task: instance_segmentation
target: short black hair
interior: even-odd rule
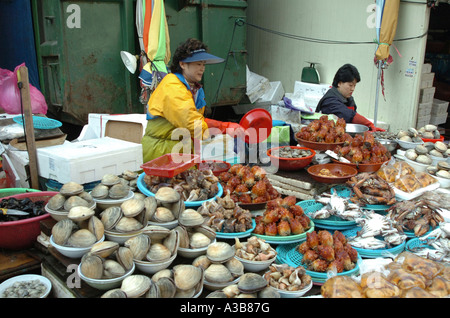
[[[334,77],[332,85],[333,87],[337,87],[339,82],[351,82],[356,79],[357,82],[360,82],[360,75],[356,67],[350,64],[345,64],[339,68]]]
[[[192,56],[192,52],[196,50],[203,49],[208,50],[208,47],[201,41],[197,39],[193,38],[188,38],[185,42],[179,45],[174,54],[170,68],[171,72],[174,73],[182,73],[182,70],[179,64],[179,62],[183,60],[188,57]]]

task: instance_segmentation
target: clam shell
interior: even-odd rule
[[[127,297],[124,291],[123,292],[120,288],[117,288],[110,290],[104,293],[101,297],[102,298],[127,298]]]
[[[147,216],[146,216],[149,220],[152,219],[153,215],[158,207],[156,199],[153,196],[149,196],[144,199],[144,203],[145,209]]]
[[[78,196],[70,196],[64,203],[64,209],[65,211],[69,211],[74,207],[81,206],[88,207],[92,204],[90,203]]]
[[[59,193],[57,193],[48,200],[47,205],[48,208],[56,211],[61,209],[64,207],[64,203],[66,199],[66,198],[63,194]]]
[[[263,289],[267,286],[268,283],[265,278],[258,274],[254,273],[244,273],[246,274],[242,275],[238,283],[238,289],[243,293],[254,293],[259,291]]]
[[[420,155],[416,158],[416,162],[424,164],[430,164],[432,163],[432,159],[429,156],[425,155]]]
[[[129,170],[124,170],[122,173],[122,178],[124,178],[126,180],[132,180],[138,178],[139,174],[136,172]]]
[[[235,278],[242,276],[244,273],[244,266],[242,262],[235,258],[232,258],[225,263],[225,265],[233,276]]]
[[[133,265],[133,254],[130,248],[124,246],[120,246],[116,252],[116,258],[117,260],[127,271],[131,269]]]
[[[121,199],[125,197],[129,194],[130,190],[129,186],[118,183],[119,184],[115,184],[109,188],[109,192],[108,194],[111,199]]]
[[[190,265],[178,265],[173,269],[174,275],[174,282],[177,289],[184,290],[188,290],[196,287],[202,279],[203,274],[203,270],[201,268]]]
[[[177,289],[175,283],[172,278],[164,277],[159,278],[154,285],[157,286],[159,293],[159,297],[162,298],[172,298],[175,296]]]
[[[444,170],[448,170],[446,171],[450,170],[450,165],[449,163],[445,161],[440,161],[442,162],[438,162],[437,165],[438,168]]]
[[[429,153],[429,155],[437,157],[442,158],[444,157],[443,153],[435,149],[432,149]]]
[[[434,139],[434,135],[433,132],[425,131],[422,135],[423,138],[430,139]]]
[[[121,290],[124,291],[128,298],[137,298],[144,295],[149,289],[152,283],[149,277],[148,277],[144,275],[130,275],[123,280],[121,286]]]
[[[217,290],[212,292],[207,295],[206,294],[206,298],[229,298],[224,292],[220,290]]]
[[[64,195],[67,196],[77,195],[84,191],[84,188],[81,184],[74,182],[71,181],[62,185],[59,192]]]
[[[440,171],[436,172],[436,176],[439,177],[447,179],[450,179],[450,172],[446,170],[438,170]]]
[[[172,213],[175,219],[178,219],[180,214],[185,210],[185,204],[183,200],[181,199],[174,203],[162,203],[162,206],[168,208]]]
[[[86,201],[91,204],[94,203],[93,196],[92,198],[91,194],[85,191],[84,191],[78,195],[78,196]]]
[[[205,255],[201,255],[194,259],[194,260],[192,263],[193,266],[200,267],[205,270],[206,269],[213,263],[208,259],[209,258]]]
[[[399,137],[399,140],[407,142],[412,142],[412,138],[410,136],[406,135],[404,137],[403,135],[400,139]]]
[[[84,206],[75,206],[70,209],[68,214],[67,217],[72,220],[76,222],[80,222],[89,219],[95,215],[95,211],[92,209],[88,207]]]
[[[86,229],[81,229],[76,231],[71,235],[67,241],[67,245],[69,246],[82,248],[83,247],[88,247],[93,245],[97,240],[97,239],[93,233]]]
[[[234,257],[235,253],[235,248],[229,244],[225,242],[216,242],[209,245],[206,252],[206,255],[211,262],[216,263],[223,263],[229,260]]]
[[[446,144],[440,141],[437,141],[435,144],[435,149],[439,151],[440,152],[444,153],[446,152],[448,148]]]
[[[149,237],[144,234],[140,234],[131,238],[130,238],[124,242],[124,246],[130,249],[132,253],[134,259],[139,260],[143,260],[146,255],[147,254],[150,247],[151,241]]]
[[[151,226],[146,226],[141,232],[149,236],[152,241],[160,241],[162,240],[170,234],[171,230],[168,229],[164,227],[156,225],[149,225]]]
[[[400,130],[397,134],[397,138],[400,139],[405,136],[408,136],[409,138],[408,133],[409,132],[402,130]]]
[[[207,246],[211,243],[211,239],[207,236],[205,234],[198,232],[196,232],[191,235],[189,244],[190,248],[195,249],[203,248]]]
[[[193,209],[187,209],[182,212],[181,213],[178,220],[179,220],[179,224],[187,227],[191,227],[198,226],[204,223],[204,219],[202,215],[200,213]]]
[[[170,187],[162,187],[158,189],[158,190],[155,194],[155,199],[163,203],[173,203],[178,202],[181,198],[179,192]]]
[[[101,242],[98,242],[94,244],[91,248],[90,252],[103,258],[106,258],[113,254],[119,248],[119,244],[117,242],[109,241],[105,241]]]
[[[167,268],[159,271],[154,274],[153,275],[151,278],[153,282],[157,282],[160,279],[164,277],[171,278],[173,278],[173,272],[171,269],[167,269]]]
[[[433,142],[426,142],[422,145],[428,149],[428,152],[433,149],[434,149],[434,145],[435,146]]]
[[[411,160],[415,161],[418,155],[416,151],[414,150],[416,149],[408,149],[405,153],[405,157]]]
[[[140,223],[137,219],[128,217],[122,217],[115,226],[114,229],[119,232],[134,232],[139,230],[143,228],[144,227],[142,223]]]
[[[427,154],[429,150],[427,149],[428,148],[422,145],[419,145],[415,147],[415,150],[418,155],[423,155]]]
[[[175,216],[173,215],[172,211],[165,207],[157,207],[157,208],[154,214],[153,215],[153,220],[154,220],[161,223],[166,223],[175,220]]]
[[[279,292],[270,286],[267,286],[258,292],[258,297],[256,298],[281,298],[281,296]]]
[[[106,174],[102,177],[101,182],[101,184],[108,186],[111,186],[119,183],[120,181],[120,180],[119,176],[112,174]]]
[[[435,175],[436,173],[439,169],[435,166],[428,166],[426,169],[427,172],[432,175]]]
[[[163,240],[163,245],[167,247],[171,254],[172,255],[177,251],[179,244],[179,234],[177,231],[173,231],[173,229],[168,236]]]
[[[145,205],[143,200],[133,198],[123,202],[120,206],[125,217],[134,217],[141,213],[144,209]]]
[[[108,197],[109,193],[109,187],[105,185],[100,183],[93,188],[90,194],[95,199],[104,199]]]
[[[89,254],[82,258],[81,266],[80,267],[81,273],[85,276],[89,278],[96,279],[101,279],[103,275],[103,262],[102,258],[96,255],[93,255]]]
[[[123,215],[122,211],[120,207],[112,206],[114,207],[109,207],[101,212],[100,214],[101,220],[104,225],[105,230],[109,230],[113,229],[122,217]]]
[[[146,256],[146,259],[151,262],[158,262],[163,261],[169,259],[172,255],[171,251],[164,245],[160,243],[152,243]]]
[[[178,232],[179,243],[179,247],[184,248],[189,248],[189,244],[190,240],[188,232],[185,227],[181,226],[178,226],[173,230]]]
[[[106,278],[114,278],[122,276],[126,273],[126,271],[123,266],[116,261],[111,259],[107,259],[104,263],[104,269],[103,276]]]
[[[88,230],[94,234],[96,236],[97,240],[99,240],[103,237],[104,233],[104,226],[100,219],[94,215],[94,216],[91,217],[88,222]]]
[[[230,282],[234,279],[231,273],[225,265],[221,264],[211,264],[204,272],[204,276],[206,281],[213,283],[223,283]]]
[[[437,130],[437,126],[430,124],[426,125],[424,127],[426,131],[432,132],[436,130]]]
[[[53,240],[56,244],[64,246],[71,235],[74,228],[75,228],[75,224],[72,220],[68,219],[63,219],[59,221],[52,227],[52,232]]]

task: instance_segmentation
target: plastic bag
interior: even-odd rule
[[[6,69],[0,69],[0,106],[6,113],[11,114],[22,114],[21,103],[21,98],[20,91],[18,84],[17,73],[20,67],[26,65],[23,63],[15,68],[14,73]],[[33,114],[46,114],[48,109],[45,99],[43,95],[37,88],[30,84],[29,83],[31,104],[31,109]]]

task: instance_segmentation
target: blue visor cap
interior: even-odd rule
[[[216,64],[224,62],[224,59],[218,57],[208,53],[203,49],[199,49],[201,50],[197,50],[193,51],[191,56],[180,61],[183,62],[188,63],[192,62],[205,61],[207,65],[208,64]]]

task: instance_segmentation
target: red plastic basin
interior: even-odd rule
[[[304,147],[294,146],[284,146],[272,148],[267,151],[267,155],[269,156],[271,161],[273,165],[278,166],[279,169],[284,170],[290,171],[295,170],[299,170],[309,165],[312,161],[316,153],[313,149]],[[312,154],[306,157],[298,158],[288,158],[280,157],[272,155],[272,152],[282,148],[286,148],[288,147],[292,149],[309,150]]]
[[[239,124],[250,134],[247,137],[246,135],[245,142],[250,144],[259,143],[267,139],[271,133],[272,125],[272,119],[271,115],[267,110],[259,108],[251,110],[244,115],[241,119]]]

